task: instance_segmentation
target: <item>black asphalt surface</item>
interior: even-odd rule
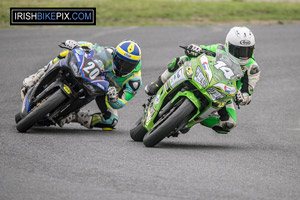
[[[229,135],[218,135],[213,130],[197,125],[187,134],[174,138],[165,139],[155,148],[147,148],[141,143],[133,142],[128,134],[132,124],[142,115],[142,104],[147,100],[143,88],[125,108],[119,111],[119,122],[115,131],[107,132],[95,129],[89,130],[76,124],[69,124],[64,127],[36,128],[25,134],[18,133],[15,128],[14,115],[19,111],[21,104],[19,92],[24,78],[33,73],[46,64],[60,52],[58,43],[67,39],[92,41],[104,45],[115,46],[124,39],[134,39],[142,46],[142,61],[143,87],[161,74],[170,60],[174,57],[182,55],[184,51],[177,46],[191,43],[202,44],[224,43],[225,37],[231,26],[146,27],[86,28],[22,28],[0,29],[0,57],[1,63],[0,92],[1,96],[0,101],[0,196],[0,200],[15,199],[71,199],[106,199],[220,199],[300,199],[300,69],[300,25],[258,25],[249,27],[256,36],[256,59],[262,70],[261,79],[255,90],[251,104],[238,110],[238,125]],[[83,110],[97,111],[96,103],[92,103]]]

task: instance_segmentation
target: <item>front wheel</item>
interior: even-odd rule
[[[142,119],[141,117],[138,121],[136,126],[130,130],[130,134],[131,138],[135,141],[143,141],[143,139],[146,133],[147,133],[147,129],[142,125],[141,120]]]
[[[19,132],[25,132],[29,129],[37,122],[45,117],[45,116],[56,108],[67,98],[65,94],[64,94],[60,89],[55,92],[47,99],[46,100],[41,102],[40,105],[36,106],[30,113],[21,120],[18,123],[16,127]]]
[[[147,147],[152,147],[159,143],[161,141],[179,126],[183,120],[187,120],[186,119],[193,111],[195,107],[189,100],[190,99],[185,99],[183,103],[166,119],[162,122],[162,124],[157,127],[153,130],[150,130],[145,136],[143,140],[144,145]]]

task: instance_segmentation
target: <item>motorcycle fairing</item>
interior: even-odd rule
[[[89,82],[106,92],[108,91],[109,83],[105,78],[105,77],[102,72],[103,68],[103,64],[102,62],[97,60],[93,60],[94,55],[94,51],[92,51],[88,54],[84,54],[86,53],[81,49],[74,49],[73,51],[83,79]]]

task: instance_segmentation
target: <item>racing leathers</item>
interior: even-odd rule
[[[226,134],[236,126],[237,122],[236,111],[233,102],[239,102],[239,105],[247,105],[250,103],[253,92],[256,85],[259,80],[260,76],[260,68],[252,56],[249,62],[245,65],[240,67],[244,73],[244,76],[237,82],[237,86],[239,89],[237,96],[238,99],[233,99],[230,101],[222,108],[218,111],[218,115],[211,116],[208,118],[200,122],[203,125],[213,129],[218,133],[222,134]],[[154,95],[158,90],[172,75],[185,61],[189,61],[193,57],[186,52],[186,55],[179,57],[173,59],[168,65],[168,67],[158,79],[145,87],[145,92],[149,95]],[[219,49],[225,51],[225,46],[221,44],[214,44],[209,46],[201,45],[201,49],[214,53]],[[197,57],[199,55],[192,55]],[[189,130],[188,127],[185,132]]]
[[[77,43],[81,48],[90,53],[94,53],[96,55],[97,59],[101,60],[104,66],[103,70],[110,71],[105,75],[110,84],[108,94],[104,97],[98,97],[95,99],[98,106],[101,112],[92,113],[86,112],[81,112],[73,113],[61,121],[59,125],[62,126],[66,123],[77,122],[84,126],[88,128],[98,127],[104,130],[110,130],[114,128],[118,122],[118,114],[117,110],[124,107],[127,103],[129,101],[133,98],[140,88],[142,84],[141,71],[141,60],[135,69],[130,73],[124,76],[117,76],[113,68],[113,56],[115,52],[115,47],[102,47],[97,44],[93,44],[90,42],[81,41]],[[69,50],[66,50],[61,53],[47,65],[36,73],[30,76],[23,81],[24,88],[31,86],[38,81],[41,76],[55,63],[64,58],[69,52]]]

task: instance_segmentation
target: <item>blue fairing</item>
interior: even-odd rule
[[[31,109],[31,107],[29,103],[28,97],[27,95],[25,101],[25,106],[28,113]]]
[[[81,67],[83,63],[84,59],[85,52],[81,48],[77,48],[73,50],[73,52],[74,54],[79,67]]]
[[[24,114],[26,114],[32,109],[29,103],[29,99],[28,97],[30,93],[30,92],[32,89],[30,88],[26,94],[25,98],[24,99],[22,104],[22,108],[21,112]]]
[[[108,81],[104,80],[100,81],[89,81],[101,89],[106,92],[108,91],[109,83]]]
[[[93,59],[94,54],[94,50],[91,50],[89,54],[88,53],[86,57],[91,59],[92,57]]]
[[[91,60],[88,62],[93,62],[95,66],[97,66],[101,72],[103,68],[103,66],[98,66],[103,64],[102,62],[97,60],[95,62],[93,59],[94,54],[95,54],[94,50],[90,51],[89,54],[87,54],[80,48],[76,48],[78,49],[74,49],[73,52],[75,56],[77,63],[80,69],[81,75],[83,79],[95,85],[101,89],[102,90],[106,92],[108,91],[109,83],[106,79],[104,75],[101,73],[103,75],[99,75],[95,78],[91,80],[84,75],[85,73],[83,69],[84,66],[88,64],[87,63],[88,60]],[[87,61],[85,61],[86,59]]]

